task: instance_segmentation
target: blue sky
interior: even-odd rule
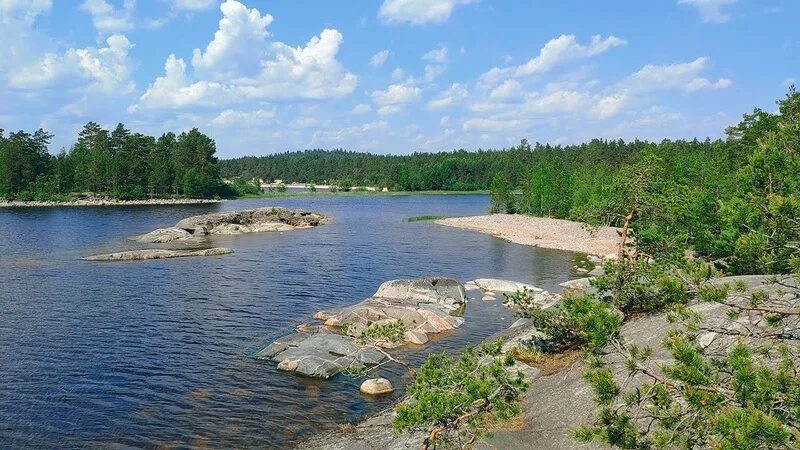
[[[305,0],[0,0],[0,127],[7,130],[45,128],[55,134],[52,151],[71,144],[84,123],[92,120],[110,128],[120,121],[135,131],[152,134],[198,127],[217,141],[219,157],[256,155],[308,148],[337,148],[384,153],[506,147],[521,140],[560,144],[583,142],[596,137],[613,139],[714,138],[755,106],[774,111],[775,103],[800,76],[800,0],[674,0],[630,1],[387,0],[365,1]]]

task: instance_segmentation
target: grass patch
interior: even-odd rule
[[[526,364],[532,366],[534,366],[542,362],[542,355],[540,351],[536,348],[531,346],[519,345],[512,350],[512,354],[515,360]]]
[[[407,222],[429,221],[438,220],[446,218],[446,216],[436,215],[420,215],[418,216],[412,216],[407,218]]]

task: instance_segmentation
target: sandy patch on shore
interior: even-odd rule
[[[453,218],[437,220],[437,224],[476,231],[493,235],[515,243],[532,246],[578,252],[603,256],[616,253],[619,240],[618,228],[608,227],[587,228],[584,224],[566,220],[536,217],[523,215],[495,214],[491,215]]]

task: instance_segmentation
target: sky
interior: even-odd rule
[[[214,138],[221,158],[318,148],[404,154],[413,152],[510,147],[525,138],[532,142],[568,145],[596,138],[613,139],[716,138],[755,106],[774,112],[776,103],[800,77],[800,0],[607,0],[602,2],[513,0],[0,0],[0,129],[32,131],[41,127],[55,134],[50,152],[71,146],[85,122],[93,121],[111,129],[120,121],[133,131],[154,135],[197,128]]]

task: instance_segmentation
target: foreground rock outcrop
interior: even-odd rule
[[[277,340],[255,355],[259,359],[268,359],[278,362],[278,369],[313,377],[327,379],[346,369],[362,369],[379,364],[386,359],[385,355],[375,349],[358,347],[352,338],[322,329],[308,329],[291,334]]]
[[[84,257],[83,260],[88,261],[128,261],[151,260],[203,256],[218,256],[232,254],[233,250],[226,248],[209,248],[211,249],[189,250],[146,249],[144,250],[136,250],[120,252]]]
[[[344,308],[317,312],[313,318],[323,321],[327,327],[344,327],[347,335],[358,336],[372,324],[381,324],[401,321],[406,329],[405,338],[406,343],[421,344],[427,343],[427,333],[435,334],[454,329],[463,324],[464,319],[453,314],[463,308],[466,300],[464,287],[455,279],[430,277],[416,280],[395,280],[384,282],[373,296],[356,305]]]
[[[493,436],[475,443],[472,448],[483,450],[498,449],[536,449],[549,450],[572,449],[596,450],[612,448],[600,443],[581,443],[575,440],[574,431],[582,425],[594,421],[598,411],[594,391],[582,376],[587,367],[576,351],[570,354],[554,355],[557,359],[540,369],[533,367],[523,371],[530,386],[521,402],[523,412],[520,418],[493,431]],[[333,431],[317,435],[298,445],[298,449],[351,450],[363,450],[381,448],[419,448],[429,434],[424,432],[395,432],[392,427],[394,407],[346,429],[347,432]],[[639,316],[624,324],[619,333],[623,340],[640,348],[648,347],[654,350],[650,360],[655,368],[672,362],[671,354],[661,345],[664,338],[681,325],[669,320],[667,312]],[[725,351],[740,337],[732,335],[729,331],[753,325],[746,316],[730,317],[728,308],[718,303],[695,303],[689,307],[699,315],[701,327],[719,330],[699,333],[697,343],[705,348],[711,346],[713,351]],[[715,283],[742,283],[748,293],[760,290],[789,299],[800,291],[800,283],[796,279],[784,278],[776,285],[770,276],[738,276],[718,279]],[[517,345],[542,337],[527,319],[521,319],[509,328],[487,339],[491,341],[501,337],[504,341],[503,351],[509,351]],[[618,383],[622,383],[631,373],[626,360],[612,351],[603,357]],[[752,344],[758,344],[758,339],[746,338]],[[794,308],[800,306],[795,303],[788,306]]]
[[[361,347],[356,338],[371,325],[402,322],[406,331],[404,337],[406,343],[422,345],[428,341],[428,334],[435,334],[454,329],[463,324],[464,319],[455,315],[462,311],[466,300],[464,287],[455,279],[430,277],[421,279],[388,281],[382,284],[373,296],[353,306],[318,312],[313,318],[323,321],[324,327],[305,327],[294,333],[277,340],[255,355],[257,358],[277,361],[279,369],[313,377],[328,378],[343,370],[352,369],[361,369],[379,364],[387,358],[383,352],[371,347]]]
[[[328,218],[321,213],[287,209],[282,207],[271,207],[246,210],[216,213],[194,216],[181,220],[173,227],[158,229],[148,233],[134,237],[136,241],[148,243],[166,243],[178,240],[188,240],[200,238],[210,235],[226,235],[261,232],[278,232],[317,226],[326,222]]]

